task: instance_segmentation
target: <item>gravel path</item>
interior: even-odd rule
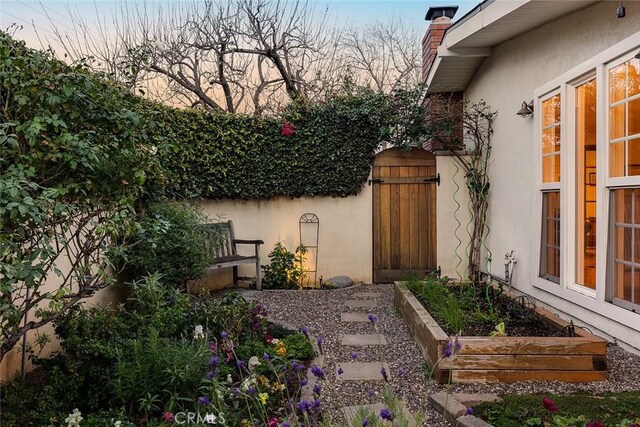
[[[376,382],[337,381],[335,372],[339,364],[350,363],[353,350],[358,353],[357,362],[376,362],[382,358],[389,365],[392,377],[390,383],[395,394],[404,401],[411,412],[425,414],[425,426],[437,427],[450,425],[427,403],[428,395],[446,389],[428,378],[429,371],[420,352],[403,321],[394,309],[392,285],[364,285],[342,290],[318,291],[263,291],[253,295],[266,306],[270,317],[286,322],[297,327],[306,326],[312,335],[323,337],[326,379],[322,382],[324,411],[335,425],[344,425],[345,421],[340,407],[380,402],[384,384]],[[627,391],[640,389],[640,357],[627,352],[616,346],[610,346],[608,354],[610,377],[608,381],[579,384],[571,384],[556,382],[524,382],[512,384],[489,384],[451,385],[451,392],[494,392],[500,394],[563,393],[581,391],[593,393],[608,391]],[[368,323],[341,322],[340,314],[344,312],[374,313],[379,317],[378,333],[384,334],[389,344],[384,346],[349,347],[341,345],[342,334],[368,334],[375,333],[373,326]],[[375,309],[344,307],[344,300],[354,299],[353,294],[360,292],[380,292]]]

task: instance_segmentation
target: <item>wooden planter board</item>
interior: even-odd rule
[[[417,299],[402,282],[396,282],[394,288],[394,301],[396,307],[407,324],[423,355],[438,382],[446,384],[450,380],[455,383],[538,381],[586,382],[606,380],[607,376],[606,351],[607,341],[586,331],[576,327],[576,337],[491,337],[463,336],[458,339],[463,348],[451,358],[440,358],[450,338]],[[568,323],[544,309],[536,307],[536,312],[554,326],[563,329]]]

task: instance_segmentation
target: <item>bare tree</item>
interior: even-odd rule
[[[420,47],[418,34],[398,21],[344,29],[332,24],[328,9],[316,10],[307,0],[190,0],[186,2],[152,3],[123,3],[109,16],[101,15],[96,7],[96,20],[90,20],[68,7],[71,25],[64,27],[50,18],[55,35],[53,43],[62,47],[64,54],[72,61],[91,58],[94,69],[107,73],[128,89],[143,92],[153,99],[176,106],[200,106],[211,111],[267,113],[276,112],[293,99],[318,100],[329,94],[344,90],[346,85],[367,86],[387,92],[399,87],[407,87],[419,82]]]
[[[344,31],[340,41],[344,63],[352,73],[352,78],[356,85],[371,86],[380,91],[388,92],[400,88],[414,87],[420,84],[420,73],[421,55],[419,34],[405,25],[402,21],[393,20],[386,22],[377,22],[371,25],[359,28],[350,28]]]

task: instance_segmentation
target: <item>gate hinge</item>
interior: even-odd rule
[[[441,268],[441,266],[438,266],[437,270],[435,271],[436,275],[436,277],[440,278],[442,273]]]
[[[375,184],[379,184],[384,182],[384,180],[380,178],[375,178],[368,180],[368,185]]]
[[[440,174],[438,173],[436,177],[426,178],[424,180],[425,183],[436,183],[439,187],[440,183]]]

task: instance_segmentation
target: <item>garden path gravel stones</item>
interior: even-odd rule
[[[335,374],[339,365],[361,362],[380,362],[380,350],[391,374],[390,384],[396,396],[404,402],[410,412],[424,414],[424,426],[437,427],[450,425],[428,402],[428,395],[439,392],[516,394],[547,393],[559,394],[575,392],[595,393],[640,390],[640,356],[632,354],[615,345],[608,347],[609,380],[601,382],[575,384],[556,382],[523,382],[511,384],[499,384],[439,385],[429,378],[429,371],[419,350],[402,319],[397,315],[393,302],[392,285],[362,285],[342,290],[276,291],[266,290],[253,295],[265,305],[271,317],[284,321],[297,327],[307,326],[313,336],[322,336],[325,361],[324,369],[328,374],[322,384],[322,402],[325,413],[335,426],[344,426],[346,422],[341,408],[345,406],[380,403],[384,386],[383,382],[340,381]],[[385,346],[342,346],[343,334],[368,334],[383,333],[389,344]],[[382,294],[375,299],[376,307],[346,307],[344,301],[357,298],[355,293],[376,292]],[[377,332],[365,319],[370,311],[379,318]],[[360,322],[346,321],[353,319],[352,313],[360,314]],[[358,354],[354,360],[352,353]]]

